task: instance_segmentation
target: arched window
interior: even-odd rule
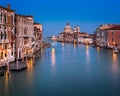
[[[3,59],[3,52],[1,52],[1,59]]]
[[[13,14],[11,17],[11,24],[13,24]]]
[[[2,13],[0,13],[0,23],[2,23]]]
[[[7,57],[7,53],[5,53],[5,57]]]
[[[6,14],[4,14],[4,23],[6,23]]]
[[[0,34],[1,39],[2,41],[3,36],[2,31]]]
[[[5,30],[4,38],[6,41],[6,35],[7,35]]]

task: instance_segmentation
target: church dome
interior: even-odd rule
[[[64,29],[64,32],[69,33],[73,32],[72,31],[72,29],[69,23],[67,23]]]
[[[68,22],[65,27],[67,29],[71,28],[70,24]]]

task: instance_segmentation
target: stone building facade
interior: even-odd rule
[[[4,7],[0,6],[0,61],[2,62],[6,62],[7,60],[12,61],[14,61],[15,57],[14,59],[14,55],[15,51],[14,53],[15,45],[15,24],[14,19],[15,15],[15,11],[11,9],[9,3],[7,7]]]
[[[15,16],[16,30],[16,53],[17,59],[20,59],[24,57],[24,56],[28,56],[33,53],[33,48],[35,36],[34,35],[34,23],[33,18],[32,16],[28,16],[17,14]]]
[[[101,47],[105,47],[112,48],[116,46],[120,46],[120,25],[119,24],[115,25],[117,24],[105,24],[107,25],[102,25],[97,28],[96,31],[96,45]]]
[[[42,45],[42,35],[43,29],[41,24],[35,22],[34,25],[34,29],[35,43],[34,50],[37,51],[41,49]]]

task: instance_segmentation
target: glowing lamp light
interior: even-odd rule
[[[52,50],[53,54],[55,51],[55,49],[53,47]]]
[[[113,42],[114,46],[116,43],[117,42]]]

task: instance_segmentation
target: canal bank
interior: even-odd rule
[[[28,61],[27,63],[28,60],[32,60],[33,64],[35,64],[36,59],[40,57],[43,53],[44,54],[46,48],[49,48],[51,46],[50,43],[47,42],[43,42],[42,46],[39,48],[36,49],[38,50],[35,50],[33,54],[27,55],[23,58],[21,59],[15,59],[15,61],[11,62],[10,63],[7,59],[3,64],[0,64],[3,66],[0,66],[0,76],[4,76],[2,75],[7,74],[9,75],[10,71],[17,72],[22,71],[27,69],[27,65]]]
[[[29,65],[27,71],[22,71],[16,74],[17,73],[11,72],[8,78],[7,76],[0,77],[0,81],[1,83],[0,88],[0,92],[1,96],[41,96],[92,96],[119,96],[120,94],[119,90],[120,88],[119,83],[120,85],[120,62],[119,57],[120,59],[120,54],[113,54],[112,50],[107,50],[103,48],[95,47],[88,46],[79,44],[77,45],[73,44],[65,43],[52,42],[52,48],[50,48],[46,49],[45,53],[41,56],[41,58],[36,59],[36,65],[34,66],[32,65],[31,61],[29,61]]]

